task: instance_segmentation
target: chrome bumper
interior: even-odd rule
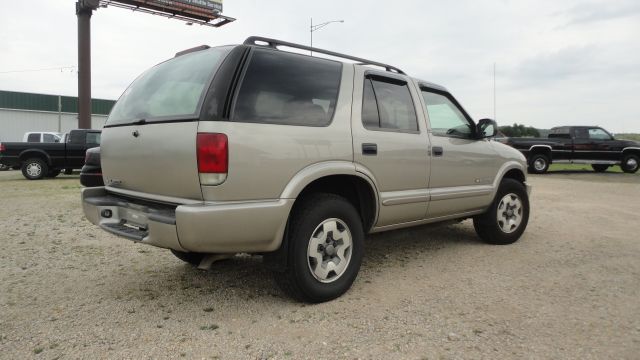
[[[275,250],[280,246],[289,213],[294,200],[290,199],[283,199],[268,201],[205,203],[173,206],[143,201],[138,201],[106,192],[104,187],[82,188],[82,203],[85,216],[92,223],[113,234],[141,243],[183,251],[209,253],[266,252]]]

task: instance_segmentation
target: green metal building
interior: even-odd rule
[[[25,132],[40,131],[47,131],[64,133],[77,127],[78,98],[69,96],[53,95],[7,91],[0,90],[0,141],[21,141]],[[102,128],[116,100],[92,99],[92,128]]]

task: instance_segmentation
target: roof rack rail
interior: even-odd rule
[[[278,46],[282,46],[304,50],[320,53],[331,56],[355,61],[361,64],[372,65],[384,68],[386,71],[393,72],[404,75],[406,75],[404,71],[396,67],[386,64],[357,57],[326,50],[307,46],[288,42],[274,39],[255,36],[251,36],[244,41],[244,45],[252,45],[265,46],[258,43],[261,42],[266,43],[268,47],[276,49]]]

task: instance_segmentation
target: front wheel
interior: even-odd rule
[[[529,201],[525,186],[516,180],[507,178],[502,180],[492,204],[487,212],[474,218],[473,220],[475,229],[480,238],[487,243],[499,245],[504,245],[513,243],[519,239],[526,228],[529,216]]]
[[[633,154],[625,155],[620,166],[622,170],[626,173],[633,173],[637,172],[640,166],[640,159],[637,155]]]
[[[274,272],[276,282],[283,291],[297,300],[315,303],[332,300],[344,294],[351,286],[357,276],[363,256],[364,233],[361,219],[353,205],[342,197],[332,194],[314,194],[304,199],[302,203],[294,208],[287,233],[289,247],[287,268],[281,272]]]

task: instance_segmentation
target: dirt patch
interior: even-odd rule
[[[636,358],[640,348],[640,242],[636,233],[640,208],[640,177],[626,174],[560,174],[530,177],[533,186],[531,223],[520,242],[509,246],[492,246],[479,243],[469,220],[453,225],[418,228],[368,236],[362,270],[352,289],[345,296],[326,304],[308,305],[292,302],[279,291],[258,257],[241,256],[216,264],[208,273],[193,269],[163,250],[130,242],[105,233],[83,219],[79,198],[78,176],[62,176],[54,180],[27,181],[16,171],[0,172],[0,237],[3,248],[0,258],[0,357],[7,358],[255,358]]]

